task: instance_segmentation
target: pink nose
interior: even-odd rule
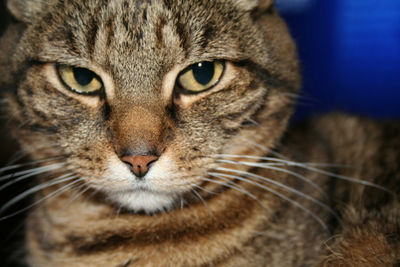
[[[122,157],[122,161],[123,161],[129,164],[132,168],[132,172],[139,178],[145,176],[148,171],[150,167],[150,164],[156,161],[160,157],[153,155],[146,155],[142,156],[126,156]]]

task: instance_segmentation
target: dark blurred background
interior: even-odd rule
[[[278,8],[286,20],[297,43],[302,66],[304,82],[302,95],[296,116],[299,120],[312,114],[333,110],[342,110],[353,113],[381,118],[400,118],[400,0],[276,0]]]
[[[296,122],[305,119],[309,116],[334,110],[340,110],[362,115],[385,119],[395,119],[400,117],[400,0],[276,0],[280,12],[287,21],[291,31],[298,45],[304,79],[303,88],[295,118]],[[19,217],[0,222],[0,266],[11,266],[5,259],[21,248],[21,243],[11,244],[23,227],[23,220]],[[14,151],[15,147],[8,137],[4,124],[0,122],[0,167],[6,165]],[[4,0],[0,0],[0,32],[2,32],[10,18],[6,11]],[[12,190],[0,192],[0,205],[16,193]]]

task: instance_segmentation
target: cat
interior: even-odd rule
[[[0,81],[10,132],[38,167],[27,173],[17,172],[11,181],[24,183],[29,176],[36,176],[38,184],[3,205],[2,212],[29,194],[35,194],[26,223],[26,263],[30,266],[346,266],[392,266],[400,263],[398,197],[400,180],[399,123],[379,122],[338,113],[316,118],[296,127],[288,127],[301,81],[296,49],[285,24],[276,10],[272,0],[128,0],[114,1],[92,0],[7,0],[8,9],[15,19],[1,39]]]

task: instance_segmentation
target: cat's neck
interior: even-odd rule
[[[31,214],[29,231],[31,236],[39,235],[40,237],[30,239],[34,246],[50,249],[57,253],[63,254],[65,250],[69,251],[68,257],[78,254],[94,254],[122,249],[126,251],[134,251],[137,258],[148,258],[150,254],[157,258],[174,257],[167,251],[173,247],[179,247],[179,256],[174,259],[177,266],[189,258],[200,262],[195,263],[200,265],[205,249],[217,242],[219,248],[208,256],[214,258],[218,254],[224,255],[225,250],[234,250],[236,246],[244,240],[248,240],[254,237],[268,219],[269,216],[273,216],[273,212],[259,212],[267,208],[275,211],[280,204],[277,199],[265,194],[260,190],[252,190],[258,200],[254,199],[235,190],[231,190],[221,194],[210,196],[206,203],[198,202],[187,207],[177,208],[171,211],[152,215],[135,214],[124,212],[118,212],[115,208],[108,204],[85,199],[84,195],[72,203],[67,195],[61,197],[56,201],[50,201]],[[258,201],[262,201],[263,208]]]

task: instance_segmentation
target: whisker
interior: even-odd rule
[[[313,212],[296,201],[282,194],[275,190],[265,186],[257,182],[246,179],[242,177],[235,176],[235,179],[241,180],[241,181],[255,185],[279,197],[291,203],[304,211],[312,216],[325,230],[329,231],[327,225],[323,222],[321,218],[319,217]],[[221,173],[217,173],[217,175],[223,175],[228,176],[226,175]]]
[[[117,212],[115,214],[114,219],[117,219],[119,216],[123,207],[122,203],[121,205],[120,203],[118,206]],[[110,215],[110,219],[113,219],[111,217]]]
[[[206,181],[224,186],[225,187],[227,187],[242,193],[257,201],[264,209],[269,210],[271,210],[263,204],[257,197],[246,190],[242,187],[237,185],[233,185],[233,182],[227,179],[225,179],[221,177],[217,177],[217,178],[228,181],[227,183],[206,178],[207,177],[202,177],[201,179],[205,181]]]
[[[179,196],[180,200],[179,198],[180,204],[180,209],[182,210],[184,206],[184,201],[181,193]]]
[[[260,151],[265,152],[267,149],[268,148],[255,142],[247,138],[243,138],[245,137],[241,138],[243,141],[254,146],[260,150]],[[225,154],[218,154],[215,156],[223,155]]]
[[[1,176],[0,179],[0,181],[3,181],[12,178],[18,177],[22,175],[34,173],[36,173],[31,175],[32,176],[41,173],[53,170],[60,168],[66,164],[64,163],[55,163],[48,165],[39,167],[26,170],[10,174]]]
[[[303,166],[298,166],[321,174],[322,174],[340,179],[347,181],[356,183],[375,188],[383,191],[388,193],[393,196],[395,196],[395,193],[388,189],[384,187],[374,183],[367,181],[350,177],[333,173],[328,171],[322,170],[314,167],[308,166]]]
[[[274,170],[286,173],[296,177],[300,179],[309,184],[326,197],[328,197],[327,193],[323,191],[323,189],[318,185],[309,179],[304,176],[292,171],[277,167],[274,167],[275,163],[265,163],[267,164],[260,163],[256,163],[239,161],[221,160],[217,160],[220,162],[239,165],[244,165],[254,167],[259,167],[261,168]]]
[[[6,163],[4,168],[0,168],[0,173],[8,169],[6,168],[8,167],[12,165],[16,162],[20,160],[28,154],[23,150],[20,150],[12,155],[12,156],[7,163]],[[5,167],[5,170],[2,169],[4,169]]]
[[[325,209],[330,213],[339,221],[340,221],[339,217],[338,216],[330,207],[318,200],[298,190],[276,181],[262,176],[247,172],[232,169],[224,168],[217,168],[217,170],[227,171],[237,173],[242,175],[254,177],[255,178],[266,182],[277,186],[297,195],[312,202]],[[225,174],[217,173],[215,174],[217,174],[230,177],[231,178],[242,180],[248,180],[246,179],[238,176]],[[256,182],[258,186],[260,184]],[[208,173],[211,174],[212,176],[212,173]]]
[[[256,147],[257,148],[262,152],[270,154],[277,157],[278,158],[286,159],[288,158],[281,154],[266,146],[260,144],[248,138],[244,137],[240,138],[245,142],[251,145]],[[218,154],[215,156],[220,156],[227,155],[229,154]],[[234,156],[238,156],[240,155],[236,155]]]
[[[288,159],[287,157],[280,153],[275,151],[274,150],[267,147],[266,146],[266,151],[268,151],[268,153],[278,158],[284,159]]]
[[[13,198],[4,204],[0,209],[0,214],[19,201],[28,196],[41,190],[51,186],[65,182],[77,178],[76,174],[75,176],[65,177],[67,178],[53,180],[33,187],[32,188],[27,190]]]
[[[302,95],[304,94],[286,93],[282,93],[287,97],[292,99],[293,103],[304,105],[306,105],[318,103],[317,99],[308,96]]]
[[[82,179],[83,184],[81,185],[76,189],[77,193],[76,193],[72,196],[71,197],[66,204],[67,205],[69,205],[75,200],[81,196],[90,189],[90,186],[86,184],[85,184]],[[80,191],[83,187],[84,189],[81,191]]]
[[[55,197],[59,195],[73,187],[73,185],[80,181],[80,179],[78,179],[68,184],[49,194],[45,197],[22,209],[9,215],[1,217],[0,221],[4,220],[22,213],[27,210],[44,201]],[[13,203],[9,204],[8,205],[9,202],[6,203],[7,207],[2,207],[0,211],[0,213],[4,212],[8,207],[12,205],[16,202],[21,199],[19,199]],[[69,180],[76,178],[78,177],[76,176],[72,177],[70,177]],[[36,192],[44,188],[46,188],[44,187],[39,189],[38,189],[32,193]],[[56,184],[55,182],[54,184],[48,185],[46,187],[53,185]],[[58,183],[61,183],[65,181],[59,181]],[[66,181],[69,179],[64,179]],[[23,196],[26,197],[26,196],[27,195]]]
[[[301,95],[300,94],[285,92],[282,93],[282,94],[296,99],[300,97]]]
[[[246,118],[248,121],[257,126],[259,125],[259,123],[253,119],[249,118]]]
[[[85,197],[85,199],[89,199],[91,198],[99,192],[100,192],[100,190],[90,186],[91,185],[87,186],[90,187],[88,188],[92,190],[92,191],[89,195]],[[81,178],[82,180],[86,180],[82,177]]]
[[[45,159],[33,161],[25,163],[10,165],[0,168],[0,173],[10,170],[11,170],[23,167],[34,165],[51,161],[63,158],[60,156],[55,156],[57,157],[53,157]],[[25,156],[26,155],[18,156],[18,157],[19,158],[14,161],[17,161],[21,159],[21,158]]]
[[[195,184],[190,184],[194,187],[198,187],[197,188],[201,189],[201,190],[213,195],[217,195],[217,193],[206,189],[200,186]]]
[[[27,174],[19,177],[8,182],[4,184],[0,187],[0,191],[14,184],[31,177],[36,175],[39,174],[51,171],[59,168],[59,166],[54,166],[50,168],[46,168],[38,169],[42,167],[39,167],[37,170]],[[49,166],[44,166],[47,167]]]
[[[294,162],[286,160],[269,157],[246,156],[238,155],[221,154],[218,156],[233,157],[237,157],[257,159],[264,160],[274,161],[284,163],[288,166],[295,166],[329,176],[350,182],[357,183],[363,185],[368,186],[379,189],[392,195],[396,195],[392,191],[384,187],[371,182],[360,179],[355,178],[342,175],[323,170],[313,167],[313,166],[322,166],[318,163],[302,163]],[[322,162],[323,166],[332,167],[332,165],[323,163]],[[333,165],[333,167],[339,166],[341,165]]]
[[[215,156],[219,157],[238,158],[244,158],[262,160],[277,162],[279,163],[275,163],[275,165],[286,166],[296,166],[303,165],[312,166],[329,167],[333,167],[348,168],[348,166],[339,164],[325,163],[305,162],[296,162],[288,160],[278,158],[270,157],[257,156],[247,155],[242,155],[222,154],[218,154]],[[271,164],[273,163],[268,163],[263,162],[259,164]]]
[[[318,185],[311,180],[304,176],[295,172],[281,168],[272,166],[268,166],[267,169],[270,169],[286,173],[298,178],[309,184],[324,196],[324,197],[329,198],[327,193]]]
[[[211,212],[206,202],[200,194],[194,189],[193,188],[191,192],[193,192],[199,199],[207,209],[208,210]]]

